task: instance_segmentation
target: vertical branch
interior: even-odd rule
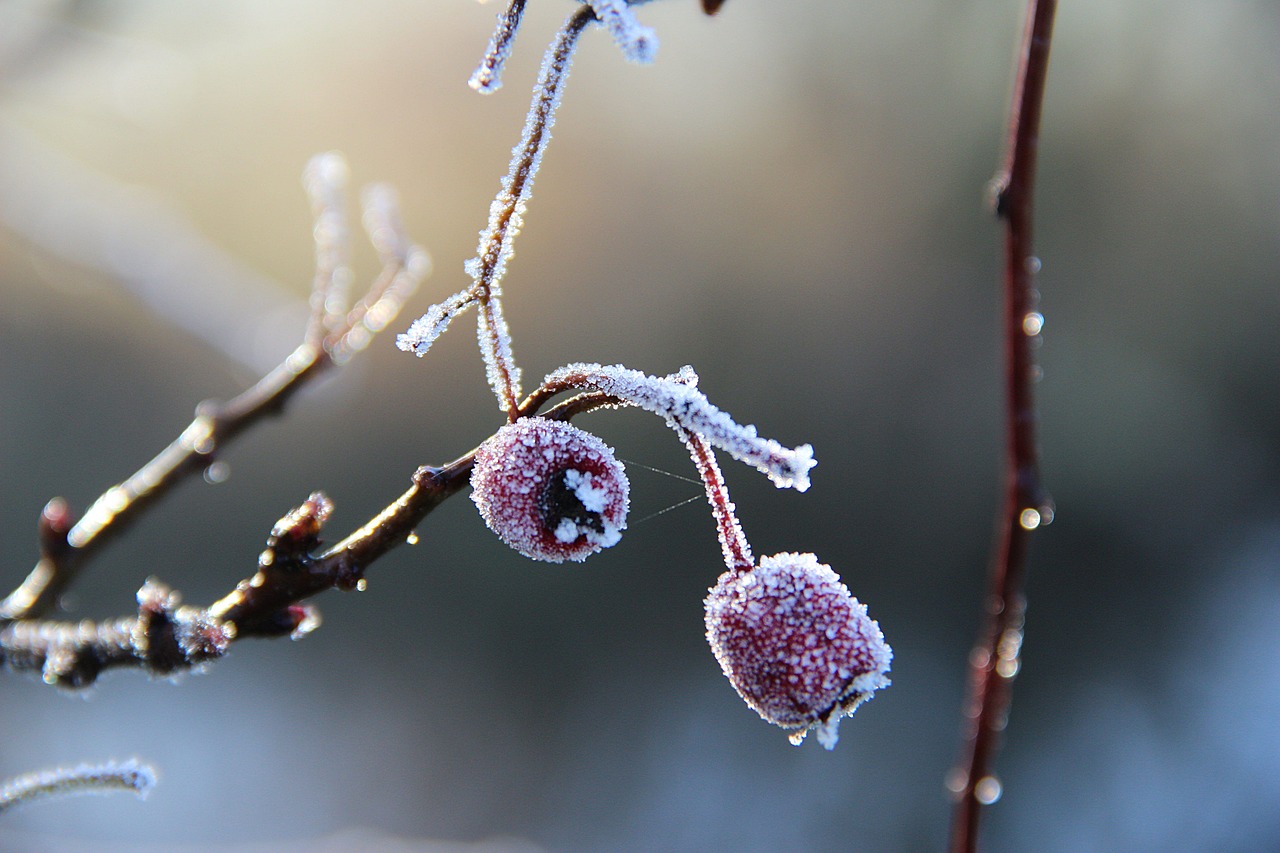
[[[996,212],[1004,224],[1005,437],[1004,492],[986,599],[986,623],[969,658],[970,684],[964,708],[962,764],[954,770],[947,783],[956,796],[951,833],[951,853],[973,853],[976,849],[981,808],[998,800],[1002,788],[993,770],[1000,734],[1006,722],[1013,679],[1018,670],[1025,606],[1024,590],[1027,553],[1031,532],[1052,520],[1052,507],[1041,484],[1036,433],[1034,339],[1040,328],[1032,279],[1039,266],[1032,249],[1032,206],[1038,138],[1056,0],[1030,0],[1010,115],[1006,160],[993,185]]]
[[[590,6],[584,6],[571,15],[546,53],[522,135],[499,193],[491,205],[488,225],[481,233],[477,257],[469,261],[466,267],[474,282],[472,289],[480,305],[479,342],[486,361],[488,378],[503,409],[514,422],[520,398],[520,373],[512,355],[510,337],[501,312],[501,280],[513,251],[512,244],[523,223],[523,216],[561,98],[562,84],[567,74],[579,36],[595,16]]]
[[[312,315],[308,325],[307,341],[321,340],[326,331],[336,329],[346,311],[347,292],[353,275],[349,264],[351,249],[345,196],[349,175],[347,164],[337,151],[313,156],[304,170],[303,185],[311,203],[314,224],[313,233],[315,248],[315,272],[311,298]]]

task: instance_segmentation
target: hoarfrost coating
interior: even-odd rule
[[[705,600],[707,638],[722,669],[744,701],[764,719],[792,732],[792,741],[798,744],[809,730],[816,730],[820,743],[829,750],[836,744],[838,722],[887,684],[892,654],[877,623],[868,617],[866,607],[853,598],[836,573],[812,554],[783,553],[763,558],[758,566],[746,572],[730,570],[721,575]]]
[[[696,374],[687,366],[676,374],[660,378],[618,365],[606,366],[593,363],[568,364],[544,378],[544,388],[566,387],[594,389],[661,416],[671,425],[704,437],[713,445],[766,474],[780,488],[793,488],[803,493],[810,485],[808,472],[816,463],[808,443],[790,450],[775,440],[761,438],[753,425],[739,425],[728,414],[714,406],[696,387]]]
[[[653,61],[658,47],[656,33],[650,28],[639,23],[626,0],[589,0],[590,4],[601,22],[610,33],[628,60],[635,63],[646,64]]]
[[[478,449],[472,474],[473,499],[487,525],[509,546],[532,559],[554,562],[579,561],[618,542],[625,528],[629,499],[629,484],[624,470],[609,447],[598,438],[570,424],[532,416],[505,425]]]
[[[525,6],[524,0],[516,0],[503,12],[498,15],[496,27],[482,61],[467,83],[477,91],[483,94],[489,94],[498,90],[502,85],[501,75],[521,22]]]
[[[562,96],[562,88],[580,35],[592,18],[577,11],[571,15],[546,52],[519,142],[514,146],[508,170],[490,207],[488,224],[479,233],[477,256],[464,263],[465,272],[473,279],[473,285],[432,308],[396,340],[400,349],[422,356],[455,316],[475,301],[480,307],[477,329],[478,342],[486,367],[486,376],[504,412],[513,413],[521,393],[521,372],[515,361],[511,336],[501,308],[501,283],[509,259],[513,256],[513,243],[523,224],[523,217]],[[505,23],[501,18],[492,48],[477,74],[481,76],[481,87],[485,86],[483,73],[488,66],[496,75],[518,22],[518,10],[514,19]],[[503,27],[509,24],[512,32],[503,36]]]
[[[474,280],[473,288],[481,305],[478,333],[481,351],[486,363],[486,373],[501,407],[507,411],[513,411],[520,396],[520,372],[514,361],[510,336],[501,314],[500,284],[513,251],[512,244],[523,223],[523,217],[562,96],[562,85],[567,75],[578,40],[589,19],[576,13],[569,18],[545,54],[520,141],[513,149],[513,156],[499,192],[491,204],[488,224],[480,233],[476,258],[467,264],[467,270]]]

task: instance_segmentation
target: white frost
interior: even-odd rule
[[[468,82],[471,88],[483,94],[489,94],[496,91],[502,86],[501,73],[510,52],[523,15],[525,4],[524,0],[514,0],[506,11],[498,15],[496,27],[481,63],[472,75]]]
[[[475,301],[468,289],[454,295],[444,302],[431,306],[428,311],[412,323],[407,331],[397,336],[396,346],[403,351],[411,352],[420,357],[425,355],[435,341],[455,318]]]
[[[587,511],[597,514],[603,513],[606,509],[609,496],[607,489],[601,486],[593,484],[593,478],[591,472],[581,472],[575,469],[569,469],[564,472],[565,484]]]
[[[564,518],[560,522],[555,531],[555,536],[558,541],[568,544],[574,542],[579,537],[579,530],[578,526],[572,519]]]
[[[837,710],[831,714],[824,720],[818,723],[814,729],[817,740],[828,751],[833,750],[838,741],[838,729],[842,714]]]
[[[628,60],[635,63],[646,64],[653,61],[658,47],[658,40],[653,30],[639,23],[626,0],[589,0],[590,4],[601,22],[608,30]]]
[[[522,225],[524,213],[562,95],[562,84],[567,74],[578,39],[587,20],[574,12],[545,53],[520,141],[514,148],[511,162],[498,194],[491,204],[488,224],[480,233],[477,257],[466,263],[466,271],[474,278],[473,290],[481,303],[478,338],[486,366],[486,374],[502,409],[506,411],[515,406],[520,396],[520,372],[514,360],[510,335],[502,315],[500,284],[513,251],[512,244]]]
[[[790,449],[771,439],[760,438],[754,425],[739,425],[726,413],[714,406],[695,386],[696,376],[688,366],[672,376],[656,377],[618,365],[577,363],[568,365],[548,375],[543,385],[594,389],[661,416],[672,426],[703,436],[708,442],[766,474],[779,487],[806,491],[810,484],[808,473],[815,463],[810,445],[806,444]]]

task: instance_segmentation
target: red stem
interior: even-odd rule
[[[948,780],[955,795],[950,850],[954,853],[976,853],[981,808],[999,797],[1000,785],[993,771],[1000,735],[1007,718],[1013,677],[1017,674],[1025,605],[1024,591],[1028,545],[1032,531],[1052,519],[1052,509],[1040,481],[1034,387],[1037,372],[1033,346],[1039,323],[1026,321],[1037,305],[1032,279],[1039,266],[1032,249],[1033,193],[1039,130],[1056,0],[1030,0],[1010,115],[1006,161],[994,184],[996,212],[1004,224],[1004,322],[1006,387],[1004,496],[990,571],[986,623],[969,658],[970,680],[962,731],[965,758]]]

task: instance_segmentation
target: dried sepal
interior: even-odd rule
[[[629,500],[629,484],[624,470],[611,449],[597,437],[563,421],[532,417],[506,424],[477,450],[471,479],[472,497],[487,525],[509,546],[532,559],[554,562],[579,561],[618,542],[625,527]]]
[[[664,377],[657,377],[618,365],[607,366],[593,363],[578,363],[565,366],[547,376],[542,384],[544,393],[572,389],[586,389],[598,391],[663,417],[672,427],[705,437],[709,443],[766,474],[778,487],[806,491],[810,484],[808,473],[815,463],[810,445],[806,444],[790,449],[771,439],[761,438],[754,426],[737,424],[731,416],[716,407],[696,388],[697,378],[691,367],[685,366],[680,372]]]
[[[868,618],[865,606],[853,598],[836,573],[812,554],[783,553],[761,559],[760,564],[749,571],[725,571],[706,598],[706,636],[721,668],[743,700],[764,719],[790,731],[792,743],[800,743],[810,730],[815,730],[820,743],[829,750],[836,744],[838,722],[887,684],[892,654],[876,622]]]
[[[724,3],[724,0],[701,0],[704,12],[708,15],[714,15]]]

